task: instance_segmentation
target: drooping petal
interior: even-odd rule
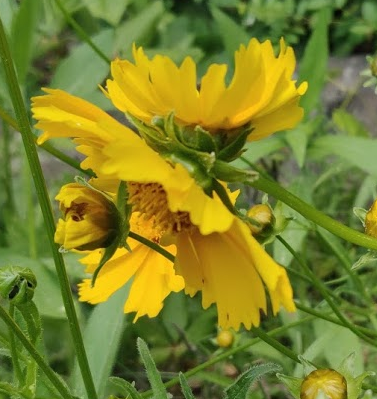
[[[125,313],[136,312],[135,321],[141,316],[146,315],[153,317],[157,315],[162,308],[164,299],[172,292],[177,292],[183,289],[184,285],[183,278],[175,274],[173,264],[168,260],[158,253],[143,245],[129,238],[129,243],[132,249],[132,253],[124,249],[119,249],[111,260],[106,263],[99,273],[94,286],[91,286],[91,279],[85,279],[79,286],[79,292],[80,300],[94,304],[106,301],[111,295],[123,286],[133,277],[132,284],[129,295],[124,307]],[[94,252],[80,261],[87,265],[87,271],[93,272],[98,266],[100,258],[100,252]],[[170,253],[175,254],[175,249],[174,245],[166,248]]]
[[[260,322],[260,311],[266,312],[266,296],[262,281],[266,284],[269,291],[274,313],[278,311],[281,305],[291,312],[295,309],[292,298],[292,291],[284,269],[273,261],[256,240],[251,236],[247,226],[236,218],[230,229],[223,233],[215,233],[205,236],[199,233],[179,235],[177,239],[177,251],[176,270],[185,278],[185,292],[192,296],[198,291],[202,292],[203,307],[207,307],[215,302],[218,310],[218,320],[220,327],[226,329],[230,328],[239,329],[241,323],[249,329],[253,326],[258,326]]]

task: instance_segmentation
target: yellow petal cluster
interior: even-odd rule
[[[262,43],[252,38],[247,46],[241,45],[235,56],[235,70],[228,86],[226,82],[227,64],[211,64],[201,79],[199,89],[195,62],[188,56],[179,67],[169,57],[158,55],[149,60],[142,48],[133,47],[134,64],[127,60],[116,59],[111,65],[112,79],[107,80],[107,90],[109,98],[118,109],[148,123],[155,116],[166,116],[173,112],[178,123],[185,125],[199,125],[203,128],[212,132],[219,130],[231,130],[250,123],[253,128],[248,140],[258,140],[277,131],[293,128],[302,118],[303,110],[299,106],[300,97],[307,91],[307,82],[303,83],[297,87],[292,77],[295,69],[295,56],[292,48],[287,46],[282,38],[280,42],[280,52],[276,58],[272,44],[268,40]]]

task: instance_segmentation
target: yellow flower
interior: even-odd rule
[[[368,211],[365,218],[365,233],[369,235],[377,238],[377,201],[376,201],[372,204],[371,208]]]
[[[150,147],[136,134],[93,105],[61,91],[48,89],[48,96],[34,98],[34,117],[39,120],[37,126],[44,131],[39,143],[51,137],[74,137],[75,142],[79,144],[78,150],[87,156],[81,166],[93,169],[110,191],[115,192],[120,180],[127,182],[130,203],[139,220],[151,223],[154,230],[158,232],[156,242],[161,245],[176,244],[176,259],[173,270],[166,266],[156,267],[163,260],[157,262],[149,249],[134,250],[131,254],[119,249],[115,256],[101,269],[93,289],[88,281],[81,286],[81,299],[96,303],[105,300],[131,276],[136,276],[132,287],[132,298],[139,298],[127,302],[125,311],[137,311],[137,317],[143,314],[154,315],[160,310],[163,298],[171,291],[179,289],[174,272],[183,277],[186,293],[192,296],[201,290],[203,307],[206,308],[215,303],[218,310],[220,327],[226,329],[233,328],[237,330],[243,323],[247,329],[260,324],[260,311],[267,312],[266,286],[269,293],[274,315],[283,306],[290,311],[295,310],[291,288],[285,269],[274,262],[252,235],[247,225],[231,213],[215,193],[207,194],[182,164],[168,162]],[[90,264],[88,271],[92,272],[98,264],[99,255],[84,262]],[[151,291],[151,281],[155,278],[164,281]],[[148,306],[141,300],[145,294],[149,299]],[[236,194],[229,194],[234,202]],[[157,302],[152,310],[153,299]]]
[[[117,235],[118,226],[117,213],[115,206],[111,201],[102,194],[94,190],[77,183],[72,183],[62,187],[56,198],[60,203],[60,209],[64,215],[64,219],[59,219],[55,234],[55,242],[60,244],[67,250],[73,249],[82,250],[90,250],[107,247]]]
[[[118,249],[112,259],[106,263],[99,273],[93,287],[91,279],[85,279],[79,286],[79,299],[94,304],[106,301],[112,294],[127,283],[133,277],[129,295],[124,307],[124,313],[137,312],[133,322],[143,315],[154,317],[159,313],[163,306],[163,300],[172,292],[178,292],[184,288],[184,279],[175,273],[172,262],[157,252],[130,238],[126,241],[131,249],[131,253],[125,249]],[[159,242],[162,233],[153,226],[153,220],[147,220],[135,212],[131,218],[131,230],[154,242]],[[87,266],[86,271],[93,274],[98,265],[103,252],[94,251],[80,261]],[[173,255],[177,254],[175,245],[170,245],[164,248]]]
[[[321,392],[327,397],[331,399],[347,399],[347,382],[344,376],[338,372],[332,369],[319,369],[311,372],[303,381],[301,385],[300,394],[300,399],[316,399]]]
[[[151,60],[145,55],[142,48],[133,47],[134,64],[127,60],[116,59],[111,65],[112,79],[107,80],[108,96],[118,109],[148,123],[155,116],[166,116],[173,112],[178,123],[185,125],[198,125],[211,132],[234,129],[250,123],[254,129],[249,136],[249,140],[258,140],[277,131],[293,128],[302,118],[303,110],[298,106],[300,97],[306,92],[307,86],[306,81],[297,87],[292,77],[295,67],[295,57],[292,48],[286,46],[284,40],[280,40],[280,53],[276,58],[270,40],[260,43],[255,39],[251,39],[247,47],[241,45],[235,56],[235,72],[228,86],[225,82],[227,68],[226,64],[211,64],[200,82],[200,89],[196,88],[198,81],[195,62],[188,56],[179,67],[168,57],[157,55]]]

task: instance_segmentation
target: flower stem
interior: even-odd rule
[[[62,297],[66,312],[80,369],[89,399],[97,399],[97,395],[89,366],[74,304],[72,296],[69,282],[62,256],[58,250],[58,246],[54,242],[55,223],[53,217],[51,206],[44,178],[34,142],[34,137],[29,122],[28,115],[22,97],[8,43],[1,18],[0,19],[0,56],[3,62],[6,79],[9,87],[9,91],[17,119],[35,186],[38,199],[44,219],[46,231],[51,248],[60,285]]]
[[[341,312],[332,300],[329,295],[326,288],[321,281],[316,275],[308,266],[305,261],[301,259],[293,249],[281,236],[277,236],[277,238],[288,250],[295,258],[311,279],[314,286],[320,293],[343,325],[345,327],[352,331],[356,335],[363,340],[368,343],[377,348],[377,341],[358,330],[357,327],[346,318]]]
[[[367,248],[377,250],[377,239],[350,228],[328,216],[302,200],[282,187],[277,183],[261,176],[258,180],[251,182],[246,182],[244,183],[269,194],[283,202],[309,220],[322,227],[337,236],[357,245]]]
[[[80,162],[62,152],[54,147],[49,143],[45,142],[39,146],[52,155],[63,162],[77,170],[91,177],[95,177],[93,171],[81,169]],[[16,120],[0,107],[0,118],[8,124],[17,131],[19,132],[20,130]],[[33,135],[35,142],[37,138]]]
[[[173,255],[169,252],[164,249],[164,248],[150,240],[149,240],[138,234],[130,231],[129,233],[129,237],[132,238],[148,247],[159,253],[163,256],[169,260],[174,263],[175,261],[175,256]]]
[[[17,385],[21,386],[24,385],[24,381],[25,379],[21,369],[16,343],[15,336],[13,331],[10,327],[9,330],[9,340],[10,350],[12,361],[12,363],[15,374],[14,376],[17,381]],[[13,304],[10,304],[9,311],[10,318],[14,319],[14,316],[15,308]]]
[[[1,305],[0,307],[0,317],[12,332],[19,340],[35,361],[63,398],[68,399],[72,399],[73,397],[66,386],[65,386],[57,375],[50,367],[22,331],[5,310]]]
[[[81,39],[89,45],[98,56],[108,64],[110,64],[111,60],[100,50],[90,38],[89,36],[72,17],[67,11],[60,0],[55,0],[56,3],[58,7],[66,19],[66,20],[73,28]]]

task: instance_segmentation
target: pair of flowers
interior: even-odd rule
[[[33,113],[38,122],[36,126],[43,131],[38,143],[54,137],[71,137],[77,145],[77,150],[86,156],[81,167],[93,170],[97,176],[88,185],[70,184],[63,187],[57,197],[65,218],[58,222],[55,240],[65,248],[91,251],[82,260],[89,272],[97,275],[93,286],[91,279],[84,280],[79,287],[80,299],[95,304],[103,301],[133,277],[132,287],[124,308],[125,312],[136,312],[135,320],[144,314],[152,317],[158,314],[167,295],[184,289],[191,297],[201,290],[203,307],[216,303],[219,327],[238,329],[242,323],[247,329],[260,324],[260,311],[267,312],[266,288],[269,294],[274,315],[283,306],[290,311],[295,310],[291,288],[285,269],[274,261],[252,235],[253,220],[239,213],[234,206],[238,193],[228,190],[227,182],[246,180],[248,175],[230,166],[229,162],[239,156],[246,141],[261,139],[275,132],[295,126],[302,117],[303,111],[298,104],[307,87],[306,82],[297,87],[292,77],[295,66],[294,51],[281,40],[277,58],[269,41],[261,43],[253,38],[247,47],[243,46],[235,53],[235,72],[228,86],[225,82],[227,65],[212,64],[197,87],[196,63],[188,56],[179,67],[168,58],[159,55],[149,60],[141,48],[133,48],[134,63],[127,60],[114,60],[111,65],[112,79],[107,80],[106,95],[118,109],[124,112],[137,131],[129,129],[92,104],[60,90],[45,89],[46,95],[33,98]],[[142,243],[144,237],[164,249],[170,256],[165,257]],[[116,247],[104,263],[103,256],[114,243]],[[124,244],[124,239],[129,231],[133,233]]]

